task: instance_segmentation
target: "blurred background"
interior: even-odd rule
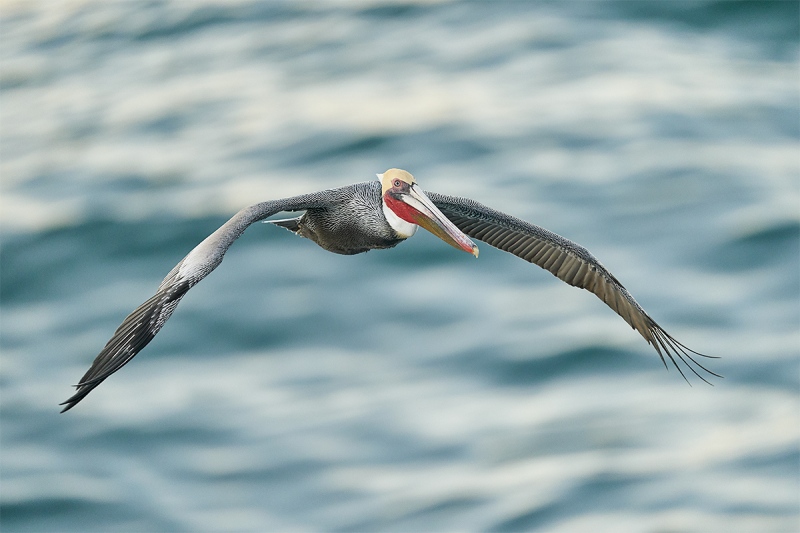
[[[0,3],[1,336],[0,525],[3,531],[506,531],[790,532],[800,529],[800,119],[798,2],[234,2],[111,2],[95,1]],[[241,207],[260,201],[366,181],[390,167],[406,168],[428,190],[471,198],[559,233],[591,249],[668,332],[695,350],[715,356],[713,387],[664,369],[654,350],[593,295],[570,287],[535,266],[484,245],[478,261],[423,232],[394,249],[347,257],[330,254],[280,228],[257,223],[232,247],[221,267],[188,294],[159,336],[133,361],[64,416],[58,408],[122,319],[152,294],[164,275],[195,245]]]

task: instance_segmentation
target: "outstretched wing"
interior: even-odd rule
[[[219,265],[231,244],[253,223],[282,211],[294,211],[328,207],[347,190],[355,186],[325,191],[279,200],[265,202],[251,206],[240,211],[197,246],[174,267],[161,283],[154,296],[143,303],[125,319],[105,346],[97,356],[89,369],[76,386],[78,391],[61,405],[65,405],[62,413],[72,408],[104,380],[127,363],[149,343],[163,326],[187,291],[204,278]]]
[[[694,356],[710,357],[693,351],[673,338],[650,317],[621,283],[585,248],[567,239],[545,229],[490,208],[472,200],[427,192],[430,199],[458,228],[471,237],[542,267],[566,283],[591,291],[619,315],[649,343],[655,348],[666,368],[666,355],[686,380],[686,376],[676,360],[680,361],[704,382],[709,381],[697,371],[703,371],[718,377],[722,377],[707,369],[696,360]]]

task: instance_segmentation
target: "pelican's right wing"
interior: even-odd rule
[[[149,343],[163,326],[187,291],[204,278],[219,265],[231,244],[253,223],[283,211],[298,211],[329,206],[347,187],[279,200],[263,202],[246,208],[240,211],[193,249],[166,276],[153,296],[142,304],[125,319],[105,346],[96,357],[91,366],[76,386],[77,392],[60,405],[65,405],[62,413],[72,408],[104,380],[127,363]]]
[[[695,368],[721,378],[699,363],[691,354],[707,357],[686,347],[671,336],[650,317],[627,290],[588,250],[569,240],[543,228],[490,208],[472,200],[427,192],[430,199],[461,231],[474,238],[540,266],[568,284],[588,290],[597,296],[619,315],[649,343],[654,346],[666,367],[665,354],[685,379],[687,379],[674,357],[680,359],[696,376],[709,383]]]

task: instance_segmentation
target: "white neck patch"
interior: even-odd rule
[[[411,237],[418,230],[418,225],[407,222],[399,217],[382,201],[382,207],[385,218],[391,227],[403,238]]]

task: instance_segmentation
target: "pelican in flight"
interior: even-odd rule
[[[492,209],[472,200],[423,191],[409,172],[392,168],[378,176],[380,180],[256,204],[241,210],[188,253],[165,277],[154,295],[132,312],[121,324],[76,386],[77,390],[64,404],[62,413],[72,408],[103,381],[126,364],[148,344],[161,329],[187,291],[208,275],[219,265],[230,246],[251,224],[281,212],[305,211],[300,217],[269,221],[313,241],[326,250],[339,254],[352,255],[375,249],[392,248],[413,235],[419,225],[456,248],[478,256],[478,249],[471,237],[542,267],[566,283],[593,292],[655,348],[667,369],[666,356],[688,382],[679,362],[708,384],[701,371],[720,377],[700,364],[694,356],[709,357],[689,349],[671,336],[652,319],[618,280],[585,248],[548,230]]]

